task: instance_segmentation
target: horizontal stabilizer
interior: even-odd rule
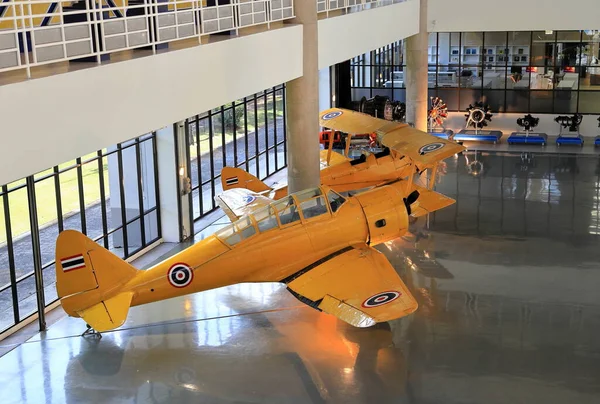
[[[129,310],[133,295],[133,292],[124,292],[88,308],[80,311],[78,313],[81,318],[96,331],[101,332],[113,329],[122,325],[125,321]]]
[[[455,203],[455,200],[435,191],[414,185],[414,187],[419,193],[418,201],[411,206],[412,212],[411,216],[416,217],[420,217],[451,205]]]
[[[241,217],[273,202],[273,199],[255,192],[242,188],[235,188],[224,191],[222,194],[215,196],[215,200],[227,215],[231,221],[235,221]]]

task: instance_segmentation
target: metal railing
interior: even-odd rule
[[[162,45],[174,41],[197,37],[199,44],[202,36],[290,19],[294,17],[293,0],[231,0],[225,5],[225,1],[195,0],[94,0],[72,1],[0,0],[0,72],[21,69],[27,69],[27,76],[31,77],[30,67],[76,59],[100,63],[104,56],[114,52],[141,48],[150,49],[154,52]]]
[[[404,2],[408,0],[316,0],[317,4],[317,10],[319,13],[340,10],[344,10],[350,12],[360,11],[366,9],[398,3]]]

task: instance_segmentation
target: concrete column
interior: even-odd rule
[[[428,89],[428,60],[427,49],[428,43],[427,20],[427,0],[420,0],[420,29],[419,33],[410,37],[405,41],[406,57],[406,62],[407,66],[404,76],[406,88],[406,97],[407,111],[406,118],[407,122],[414,124],[417,129],[427,131]]]
[[[288,153],[288,183],[290,192],[295,192],[307,188],[318,186],[320,181],[319,143],[318,139],[319,125],[319,81],[318,58],[318,24],[316,2],[312,1],[296,1],[294,5],[296,17],[293,22],[303,25],[303,76],[287,83],[287,131]]]

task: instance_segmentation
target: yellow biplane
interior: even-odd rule
[[[380,186],[403,178],[412,184],[414,176],[428,169],[432,171],[430,184],[434,185],[438,163],[448,157],[464,151],[464,147],[456,143],[441,139],[415,129],[406,124],[379,119],[366,114],[338,108],[323,111],[320,115],[320,126],[348,133],[347,145],[349,145],[352,134],[373,133],[377,135],[378,142],[386,148],[380,153],[363,154],[354,160],[348,158],[348,148],[345,156],[332,150],[333,141],[328,143],[329,147],[321,152],[321,167],[320,176],[321,184],[329,186],[335,191],[340,193]],[[221,174],[222,188],[224,192],[216,197],[217,203],[227,214],[231,220],[235,220],[244,214],[287,195],[287,188],[285,184],[272,188],[251,174],[239,168],[223,167]]]
[[[417,303],[390,263],[373,246],[398,238],[408,231],[409,216],[418,217],[452,204],[454,200],[412,183],[414,173],[436,164],[440,160],[461,150],[461,146],[436,139],[431,143],[428,135],[403,125],[385,122],[390,127],[382,127],[379,119],[377,125],[350,111],[332,110],[321,116],[322,120],[347,132],[354,130],[354,125],[373,123],[372,131],[378,133],[379,141],[390,149],[396,159],[407,160],[408,180],[397,178],[351,197],[344,197],[327,185],[288,195],[276,201],[245,188],[245,206],[251,205],[259,196],[266,206],[256,207],[216,233],[146,271],[138,270],[82,234],[72,230],[63,231],[57,239],[56,252],[57,291],[63,308],[70,316],[83,318],[92,329],[99,332],[117,328],[124,323],[130,307],[234,284],[248,282],[283,282],[294,296],[307,305],[336,317],[354,326],[364,327],[405,316],[417,310]]]

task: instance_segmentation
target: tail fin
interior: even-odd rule
[[[57,292],[63,308],[70,316],[81,317],[92,327],[98,331],[104,331],[118,327],[124,323],[134,294],[128,291],[122,291],[123,286],[138,274],[138,270],[81,233],[73,230],[66,230],[59,234],[56,244],[56,282]]]
[[[235,188],[244,188],[257,193],[271,190],[270,187],[253,175],[241,169],[232,167],[223,167],[221,174],[221,178],[223,191]]]

